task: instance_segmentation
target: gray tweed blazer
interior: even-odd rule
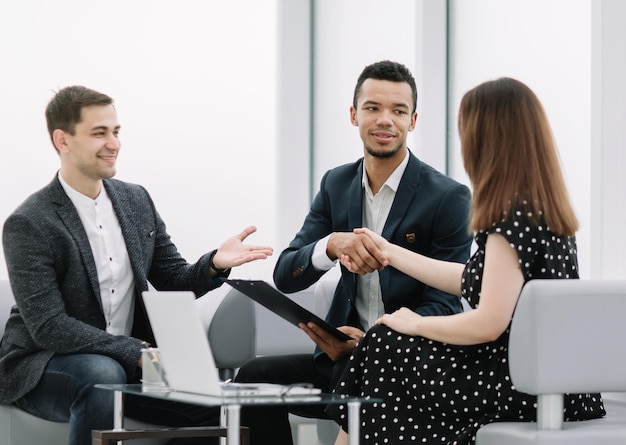
[[[4,225],[3,244],[11,286],[17,303],[12,309],[0,346],[0,403],[10,403],[20,398],[38,384],[47,363],[54,354],[94,353],[113,357],[123,366],[130,382],[137,379],[141,340],[154,341],[140,294],[148,288],[148,281],[158,290],[192,290],[198,297],[220,284],[209,276],[208,255],[204,255],[194,264],[189,264],[179,253],[166,232],[166,228],[146,190],[140,186],[111,179],[104,182],[120,224],[126,244],[135,281],[135,308],[133,332],[130,337],[110,335],[106,331],[96,266],[86,233],[75,208],[56,177],[50,184],[32,195],[8,217]]]

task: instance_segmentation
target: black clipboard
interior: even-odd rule
[[[300,305],[278,290],[266,282],[261,280],[226,279],[225,282],[234,288],[281,317],[287,321],[297,326],[301,323],[313,322],[339,340],[344,341],[351,340],[351,337],[340,331],[338,329]]]

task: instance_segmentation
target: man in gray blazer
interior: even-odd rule
[[[448,315],[462,310],[460,298],[429,287],[399,271],[382,265],[380,252],[370,239],[352,232],[355,228],[368,227],[395,244],[434,258],[463,263],[468,259],[472,238],[468,229],[470,194],[468,188],[420,161],[406,146],[407,133],[415,129],[417,92],[414,78],[405,66],[391,61],[381,61],[365,67],[356,84],[350,118],[362,138],[364,156],[355,162],[334,168],[326,173],[301,229],[280,256],[274,270],[274,282],[283,292],[293,292],[307,288],[319,280],[345,254],[359,266],[359,273],[352,273],[342,266],[341,275],[326,320],[352,337],[350,341],[339,341],[312,324],[301,326],[317,345],[314,354],[259,357],[245,364],[236,376],[238,381],[266,381],[285,384],[308,382],[326,392],[332,391],[334,381],[362,334],[383,314],[407,307],[423,315]],[[241,423],[250,427],[252,445],[279,443],[285,445],[292,443],[287,407],[243,408]],[[289,406],[290,411],[308,417],[326,417],[322,406]]]
[[[103,94],[78,85],[61,89],[48,104],[46,115],[49,135],[61,161],[61,168],[50,184],[32,195],[10,215],[4,225],[3,244],[11,286],[17,304],[13,308],[0,345],[0,403],[12,403],[37,416],[51,420],[70,422],[70,445],[91,444],[91,429],[110,429],[113,424],[113,400],[111,392],[92,388],[94,384],[138,382],[141,374],[141,342],[152,342],[153,337],[140,294],[151,284],[158,290],[192,290],[198,297],[219,286],[232,267],[272,255],[271,247],[246,245],[242,242],[257,229],[247,228],[192,264],[183,259],[172,242],[148,192],[140,186],[112,179],[116,171],[116,160],[121,146],[119,136],[120,127],[112,99]],[[216,411],[181,405],[155,406],[163,421],[168,419],[176,424],[213,424]],[[135,411],[146,412],[150,407],[143,406]]]

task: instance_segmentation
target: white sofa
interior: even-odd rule
[[[228,286],[222,286],[197,300],[200,313],[207,329],[207,333],[215,356],[216,365],[224,378],[232,377],[234,370],[247,360],[255,356],[256,317],[254,304],[251,300]],[[68,438],[68,424],[44,420],[31,415],[12,405],[0,405],[0,445],[66,445]],[[8,280],[0,280],[0,337],[4,331],[5,324],[14,301]],[[126,418],[124,427],[129,428],[151,428],[159,425],[150,425]],[[131,442],[136,445],[156,445],[164,443],[167,439],[138,439]]]

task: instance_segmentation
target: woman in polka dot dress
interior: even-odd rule
[[[365,444],[473,444],[477,428],[494,421],[536,421],[536,397],[516,391],[510,380],[508,361],[509,327],[517,300],[524,283],[532,279],[578,279],[577,251],[574,236],[578,223],[569,200],[559,163],[557,151],[545,113],[535,94],[523,83],[507,77],[481,84],[467,93],[461,102],[458,125],[465,168],[474,188],[470,226],[475,231],[476,251],[465,265],[431,259],[393,245],[367,229],[356,230],[369,235],[383,264],[400,270],[431,286],[466,298],[473,310],[456,315],[424,317],[407,308],[382,316],[360,341],[335,389],[337,394],[379,397],[384,402],[363,406],[361,417],[361,442]],[[599,394],[566,394],[564,417],[567,421],[603,417],[605,411]],[[342,425],[336,444],[348,443],[345,406],[328,406],[328,413]],[[350,258],[342,257],[343,265],[353,271]]]

